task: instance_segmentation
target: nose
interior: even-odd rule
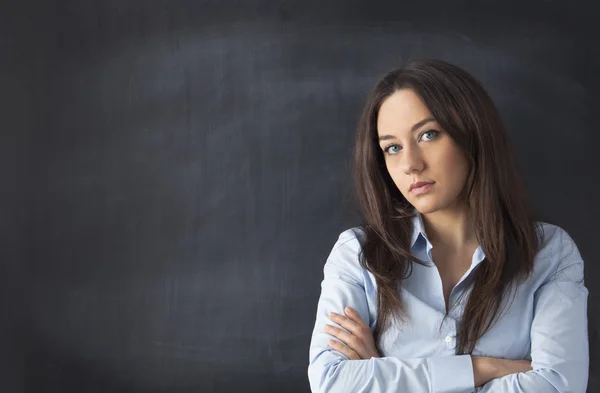
[[[424,162],[420,150],[416,147],[408,146],[403,148],[402,155],[400,159],[400,165],[403,172],[407,175],[409,175],[414,172],[418,172],[422,171],[424,166]]]

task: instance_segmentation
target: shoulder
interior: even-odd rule
[[[324,269],[326,275],[343,273],[362,281],[363,278],[368,274],[360,264],[359,260],[363,242],[365,238],[365,233],[363,229],[357,226],[343,230],[339,235],[333,246],[325,264]]]
[[[537,225],[540,230],[540,245],[538,251],[538,256],[551,256],[559,254],[563,256],[568,256],[572,258],[576,258],[581,259],[576,243],[568,232],[564,229],[556,225],[544,222],[536,222]]]
[[[334,249],[342,247],[345,248],[351,248],[360,251],[361,246],[365,238],[366,234],[363,228],[359,226],[349,228],[342,231],[339,235],[334,245]]]
[[[539,229],[539,244],[538,251],[535,257],[534,266],[536,272],[546,278],[559,270],[567,267],[571,265],[579,264],[583,269],[583,261],[578,248],[575,242],[569,233],[564,229],[556,225],[544,222],[536,222]]]

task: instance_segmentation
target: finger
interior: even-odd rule
[[[359,326],[361,327],[361,329],[365,327],[369,328],[368,324],[363,320],[358,312],[354,309],[348,306],[346,307],[345,307],[344,311],[348,318],[354,322]]]
[[[361,333],[362,329],[362,325],[353,320],[346,316],[331,312],[329,316],[331,320],[337,323],[352,333],[357,334]]]
[[[341,353],[347,357],[351,360],[359,360],[361,359],[359,355],[353,350],[347,346],[335,340],[329,340],[329,346]]]
[[[352,334],[347,332],[344,330],[339,328],[332,325],[326,324],[324,328],[325,332],[339,339],[352,348],[355,349],[357,348],[357,337]]]
[[[360,359],[367,359],[373,356],[369,353],[371,353],[363,340],[363,338],[353,334],[345,332],[344,330],[331,325],[325,325],[324,331],[329,334],[337,338],[342,341],[345,345],[355,352]]]

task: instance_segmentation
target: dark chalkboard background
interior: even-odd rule
[[[381,75],[410,57],[440,57],[466,68],[484,83],[500,108],[522,160],[528,190],[544,220],[563,227],[574,237],[586,262],[586,283],[590,291],[589,305],[591,366],[589,392],[600,392],[597,285],[600,275],[597,264],[600,187],[597,119],[600,55],[598,20],[593,1],[494,2],[294,1],[39,0],[3,3],[0,10],[0,124],[2,307],[0,338],[2,392],[308,392],[308,350],[325,259],[341,230],[359,223],[352,203],[349,161],[356,122],[366,95]]]

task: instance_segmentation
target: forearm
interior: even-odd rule
[[[472,356],[471,358],[473,367],[474,383],[474,387],[479,387],[484,385],[491,380],[499,376],[499,371],[496,363],[493,362],[493,358],[478,356]]]
[[[473,367],[470,355],[458,355],[422,358],[400,359],[393,357],[385,357],[360,360],[348,360],[339,356],[336,351],[324,351],[314,357],[308,366],[308,373],[312,393],[326,392],[331,393],[411,393],[418,392],[451,393],[471,393],[474,389]]]
[[[526,393],[533,392],[556,393],[585,393],[588,379],[587,374],[587,370],[580,370],[580,374],[579,378],[571,378],[567,379],[564,375],[554,369],[546,368],[543,368],[530,371],[517,373],[493,379],[484,385],[477,393]]]

